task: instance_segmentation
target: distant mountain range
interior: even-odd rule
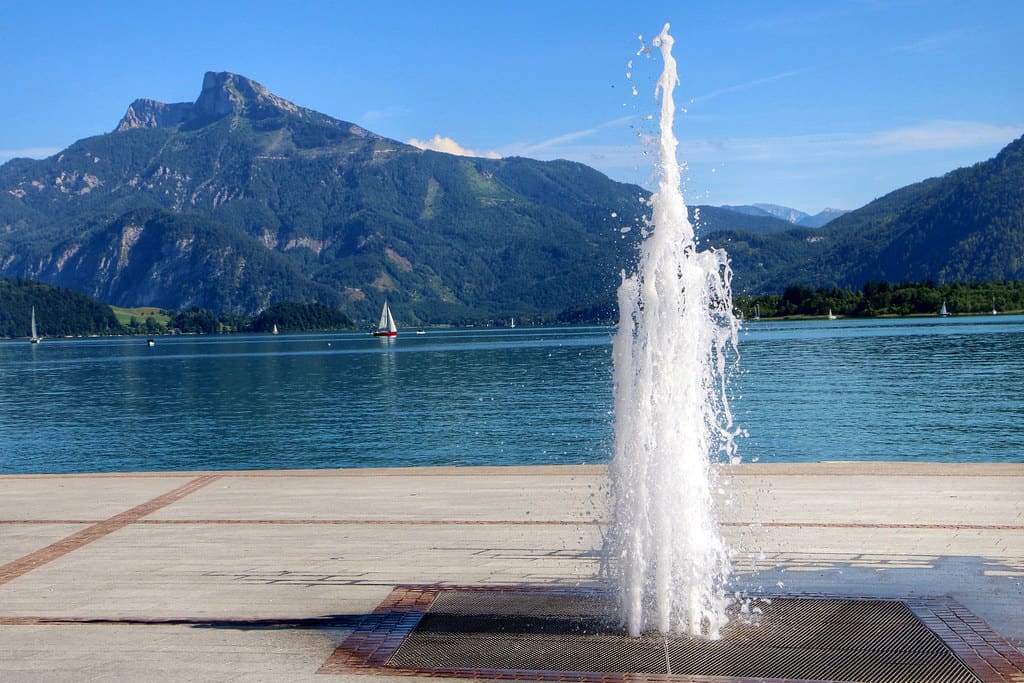
[[[811,215],[793,208],[772,204],[759,203],[751,205],[740,205],[736,206],[724,205],[721,208],[754,216],[770,216],[781,219],[793,225],[814,228],[823,226],[847,212],[841,209],[827,208],[817,214]]]
[[[469,158],[421,150],[281,99],[242,75],[210,72],[195,103],[166,104],[143,98],[132,103],[114,131],[79,141],[47,160],[13,159],[0,167],[0,277],[29,278],[68,288],[120,306],[152,305],[177,310],[199,307],[251,315],[281,301],[318,302],[338,307],[355,320],[372,321],[387,297],[402,325],[512,318],[549,320],[566,310],[605,310],[623,269],[632,268],[650,193],[637,186],[617,182],[577,162]],[[865,279],[978,279],[1023,277],[1021,143],[1019,139],[993,160],[897,191],[859,210],[838,217],[827,211],[814,216],[772,205],[692,208],[703,244],[726,246],[733,259],[737,291],[777,291],[789,284],[860,286]]]
[[[992,159],[896,190],[855,211],[848,212],[816,230],[796,228],[787,232],[763,236],[728,230],[715,234],[708,242],[726,248],[732,257],[741,293],[776,291],[788,284],[860,288],[867,281],[909,282],[928,281],[939,283],[1012,280],[1024,279],[1024,137],[1014,140]]]

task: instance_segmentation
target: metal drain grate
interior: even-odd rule
[[[614,622],[615,609],[609,597],[599,593],[455,590],[440,590],[423,618],[386,662],[388,667],[453,673],[484,670],[514,672],[535,671],[654,674],[769,679],[870,682],[908,681],[934,683],[977,683],[981,680],[956,657],[946,644],[920,622],[902,601],[804,598],[778,598],[756,602],[761,612],[756,623],[735,619],[724,629],[722,638],[716,641],[655,635],[630,638]]]

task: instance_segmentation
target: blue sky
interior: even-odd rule
[[[671,23],[681,84],[676,91],[679,156],[688,166],[683,188],[688,204],[778,203],[813,213],[827,207],[853,209],[901,186],[989,158],[1024,132],[1024,2],[1013,0],[685,1],[574,0],[322,2],[40,2],[3,3],[0,32],[0,163],[14,156],[45,157],[82,138],[111,131],[134,98],[146,97],[166,102],[195,101],[206,70],[231,71],[256,80],[286,99],[402,141],[442,141],[479,154],[573,159],[595,167],[618,180],[651,186],[652,165],[643,140],[656,132],[648,117],[658,115],[652,86],[661,68],[660,57],[637,55],[641,42]]]

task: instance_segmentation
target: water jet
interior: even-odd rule
[[[682,193],[680,165],[676,157],[677,141],[673,132],[675,109],[673,91],[678,82],[672,50],[673,42],[668,23],[652,44],[660,50],[665,65],[655,89],[661,96],[660,133],[658,137],[659,187],[650,199],[651,215],[635,275],[623,276],[618,292],[619,327],[613,342],[615,393],[615,452],[610,468],[613,502],[608,546],[610,565],[616,578],[624,623],[634,637],[651,628],[661,632],[717,637],[726,621],[725,585],[730,572],[728,552],[716,525],[713,496],[716,459],[734,454],[732,419],[725,387],[727,351],[736,347],[739,323],[732,311],[731,270],[724,250],[699,251]]]

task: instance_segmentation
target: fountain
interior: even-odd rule
[[[673,92],[678,81],[671,51],[674,42],[667,23],[652,45],[659,48],[665,65],[655,90],[661,93],[658,190],[650,198],[651,216],[635,275],[623,277],[618,293],[619,328],[613,343],[615,394],[615,452],[611,467],[611,487],[614,500],[608,545],[610,564],[616,579],[623,621],[632,637],[651,630],[717,639],[728,618],[725,585],[730,573],[729,553],[718,529],[713,500],[717,459],[734,457],[734,433],[726,390],[727,352],[737,345],[739,323],[732,313],[731,270],[724,250],[699,251],[681,191],[681,177],[673,131],[675,107]]]
[[[726,388],[728,358],[736,358],[739,324],[732,314],[730,265],[724,251],[699,251],[681,192],[673,126],[676,73],[667,24],[654,43],[665,59],[657,90],[661,92],[659,187],[650,200],[651,214],[635,275],[623,276],[619,292],[620,322],[613,346],[615,377],[615,454],[610,468],[613,502],[604,558],[618,585],[614,594],[597,586],[521,585],[448,586],[443,582],[399,587],[354,629],[319,672],[360,675],[371,669],[384,674],[553,681],[712,680],[949,681],[953,683],[1010,680],[1020,671],[1009,659],[1015,652],[962,606],[922,595],[908,600],[824,595],[765,594],[758,588],[733,602],[726,589],[731,570],[731,555],[719,532],[715,510],[718,464],[735,461],[735,435]]]
[[[613,504],[604,557],[618,584],[615,594],[595,586],[535,585],[445,586],[443,582],[399,587],[354,629],[319,672],[360,675],[371,669],[384,674],[553,681],[706,680],[946,681],[964,683],[995,679],[980,670],[1011,681],[1020,670],[1006,657],[1016,652],[961,607],[936,598],[918,596],[906,602],[888,598],[764,594],[760,588],[733,602],[726,589],[731,570],[731,555],[719,532],[715,510],[718,464],[735,461],[735,435],[726,388],[728,359],[736,357],[739,323],[732,314],[730,266],[724,251],[699,251],[680,189],[680,172],[672,130],[676,74],[667,24],[654,43],[665,59],[657,90],[661,92],[659,187],[649,202],[652,210],[635,275],[623,275],[619,293],[620,322],[613,346],[615,377],[615,454],[610,468]]]

